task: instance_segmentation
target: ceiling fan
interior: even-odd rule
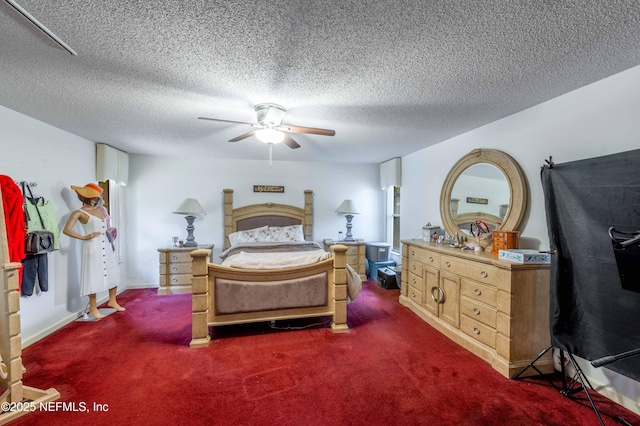
[[[256,129],[229,140],[229,142],[237,142],[254,135],[261,141],[271,145],[276,143],[283,142],[288,146],[293,149],[301,147],[288,133],[298,133],[331,136],[335,136],[335,131],[333,130],[282,124],[286,109],[279,105],[271,103],[261,103],[254,106],[257,116],[257,123],[242,122],[204,117],[198,117],[198,119],[238,124],[242,124],[252,126]]]

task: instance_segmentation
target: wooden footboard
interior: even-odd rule
[[[206,347],[210,341],[209,327],[214,326],[297,318],[324,316],[332,316],[331,328],[333,332],[348,332],[347,319],[347,293],[346,246],[336,244],[333,248],[333,257],[315,264],[300,267],[277,270],[247,270],[225,267],[207,262],[210,250],[201,249],[191,252],[192,260],[192,337],[190,348]],[[264,283],[293,280],[305,277],[317,276],[319,274],[326,275],[327,296],[325,305],[308,307],[291,307],[261,311],[222,314],[216,311],[216,280],[230,280],[235,282]]]

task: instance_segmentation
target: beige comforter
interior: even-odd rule
[[[323,250],[315,250],[315,251],[287,252],[249,253],[244,251],[230,256],[221,264],[231,267],[246,269],[278,269],[303,266],[315,263],[330,258],[331,254]]]
[[[299,243],[258,243],[235,246],[222,253],[220,257],[224,259],[221,265],[235,268],[259,270],[272,270],[285,268],[298,267],[315,263],[330,258],[332,253],[324,251],[317,243],[309,242]],[[349,301],[354,301],[362,287],[362,281],[359,274],[349,265],[347,265],[347,290]]]

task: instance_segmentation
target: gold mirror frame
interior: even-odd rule
[[[508,231],[516,231],[525,213],[527,194],[527,187],[525,177],[518,163],[507,154],[501,151],[490,149],[475,149],[460,159],[452,168],[445,179],[441,193],[440,202],[440,212],[445,231],[450,235],[464,235],[453,217],[451,210],[451,198],[452,190],[457,180],[470,166],[481,163],[491,164],[503,172],[509,184],[510,194],[510,200],[509,207],[501,225],[497,229]]]

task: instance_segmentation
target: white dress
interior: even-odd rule
[[[105,220],[92,215],[83,210],[79,209],[77,210],[88,216],[88,220],[86,224],[81,223],[86,235],[95,232],[100,232],[101,236],[87,240],[83,240],[82,245],[81,286],[81,294],[84,296],[97,293],[118,286],[120,282],[120,272],[113,249],[105,234],[107,227]]]

